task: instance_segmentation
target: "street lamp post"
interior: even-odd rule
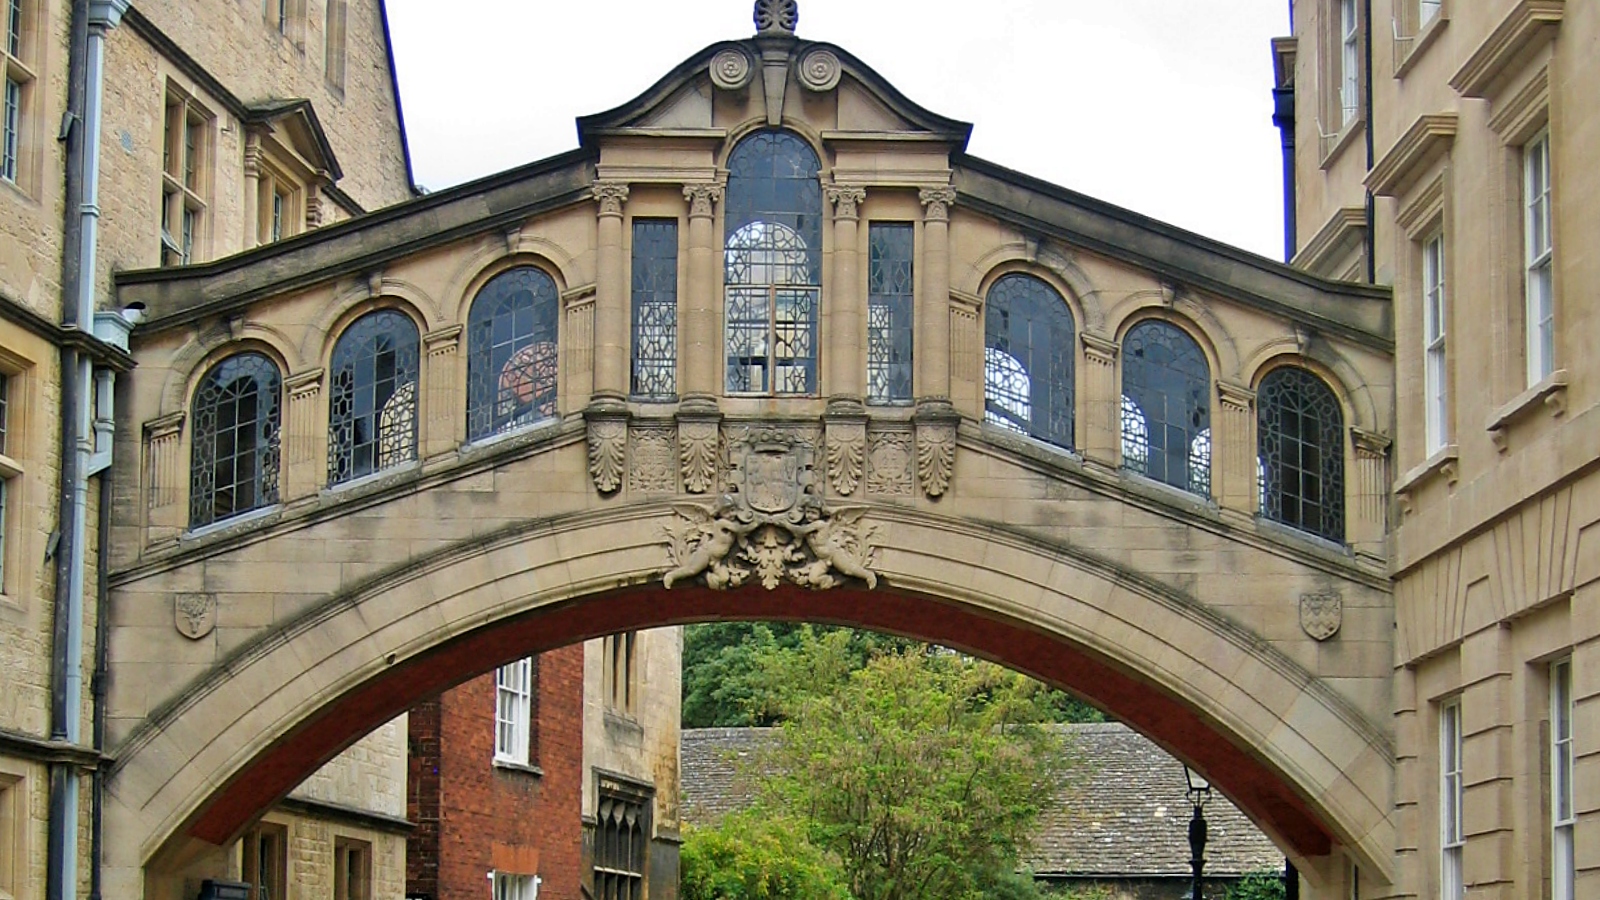
[[[1203,900],[1203,884],[1204,852],[1207,841],[1207,824],[1203,814],[1203,807],[1209,799],[1211,788],[1208,781],[1200,774],[1185,766],[1188,799],[1192,806],[1192,816],[1188,828],[1188,837],[1191,853],[1192,884],[1190,896],[1193,900]]]

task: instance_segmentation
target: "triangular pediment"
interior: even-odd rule
[[[920,139],[943,143],[958,151],[965,149],[972,125],[938,115],[911,101],[863,62],[836,45],[802,40],[786,35],[766,35],[711,45],[685,61],[637,97],[614,109],[577,120],[582,146],[594,148],[603,137],[670,132],[720,134],[756,116],[775,126],[786,121],[806,121],[816,132],[841,137]]]
[[[270,137],[308,170],[305,174],[326,173],[331,180],[336,181],[342,177],[342,171],[312,104],[309,99],[282,99],[265,101],[249,105],[246,125]]]

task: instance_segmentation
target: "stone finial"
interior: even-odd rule
[[[754,7],[754,22],[759,34],[794,34],[798,19],[798,7],[797,0],[756,0]]]

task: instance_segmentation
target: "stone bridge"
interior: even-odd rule
[[[626,106],[579,121],[579,150],[211,264],[118,275],[120,301],[144,306],[118,441],[111,584],[107,889],[111,896],[177,897],[179,876],[216,866],[220,848],[321,763],[420,698],[534,651],[627,629],[722,618],[795,619],[852,624],[933,640],[993,659],[1083,695],[1203,772],[1287,852],[1320,896],[1338,896],[1352,862],[1378,883],[1393,878],[1392,603],[1384,556],[1392,338],[1387,292],[1321,280],[966,155],[967,126],[921,109],[841,48],[798,40],[781,30],[704,49]]]

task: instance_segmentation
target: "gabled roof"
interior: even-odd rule
[[[1190,811],[1182,765],[1144,737],[1119,723],[1055,726],[1064,750],[1080,758],[1077,782],[1057,795],[1039,818],[1031,847],[1022,860],[1038,877],[1095,879],[1188,877],[1187,828]],[[760,728],[685,729],[681,735],[682,816],[689,824],[708,825],[753,803],[761,774],[758,768],[761,752],[775,740],[775,729]],[[1282,868],[1284,855],[1225,798],[1213,797],[1205,807],[1210,839],[1206,850],[1208,874],[1221,878]]]
[[[877,72],[846,51],[833,44],[801,40],[790,35],[763,35],[743,40],[720,42],[709,46],[687,59],[637,97],[611,110],[577,119],[577,127],[581,147],[593,147],[600,136],[648,123],[653,113],[685,91],[703,88],[711,83],[710,69],[713,59],[726,51],[742,54],[755,73],[743,90],[762,90],[762,68],[769,63],[793,68],[815,51],[825,51],[838,60],[840,79],[851,79],[881,104],[916,129],[950,142],[957,151],[965,151],[973,125],[941,116],[909,100]]]
[[[335,181],[343,177],[343,173],[310,99],[293,98],[269,100],[248,104],[243,119],[246,125],[268,125],[282,128],[294,144],[294,150],[299,153],[315,168],[327,171]]]

